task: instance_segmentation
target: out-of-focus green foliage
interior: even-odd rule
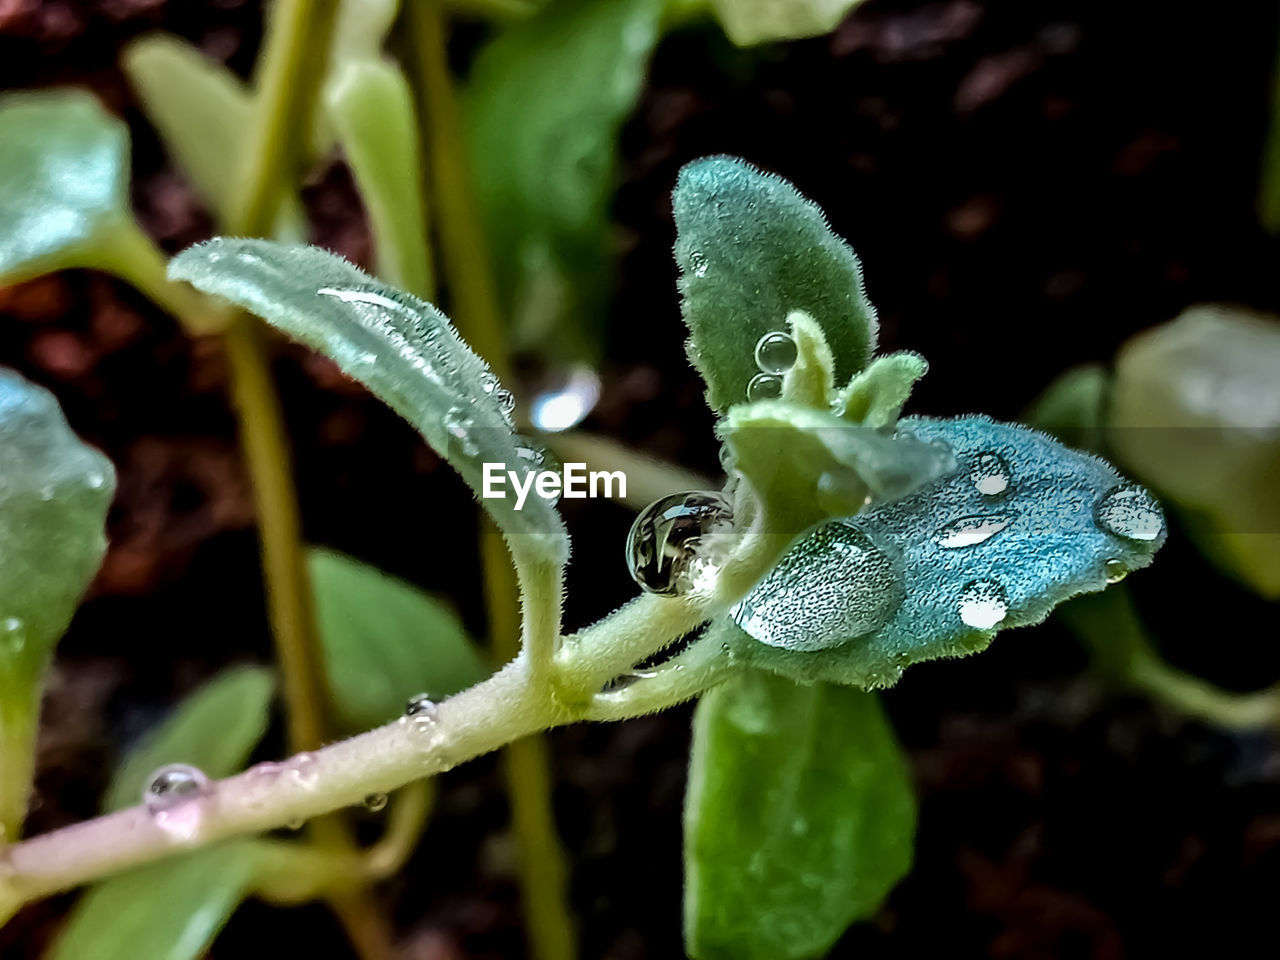
[[[793,960],[821,956],[853,921],[870,916],[910,866],[916,809],[907,766],[875,695],[823,684],[804,686],[754,670],[721,685],[703,697],[696,712],[685,820],[686,899],[685,932],[687,951],[694,960]]]
[[[1055,379],[1026,411],[1024,418],[1026,422],[1053,435],[1067,445],[1102,454],[1105,445],[1104,428],[1108,392],[1110,388],[1108,373],[1101,365],[1089,364],[1068,370]]]
[[[731,40],[741,46],[745,46],[774,41],[818,36],[832,31],[850,10],[859,4],[862,0],[711,0],[712,7]]]
[[[129,871],[93,886],[76,905],[51,954],[52,960],[136,960],[190,960],[203,955],[221,927],[250,892],[270,849],[259,841],[238,840]],[[224,777],[240,770],[266,730],[273,683],[270,671],[256,666],[228,669],[184,701],[134,748],[117,770],[102,802],[108,811],[139,803],[151,774],[162,766],[179,762],[196,767],[211,779]]]
[[[436,700],[457,692],[483,679],[489,672],[486,662],[453,612],[435,598],[413,586],[336,551],[313,549],[309,555],[320,636],[339,719],[347,729],[360,731],[395,718],[411,697],[424,693]]]
[[[104,524],[115,486],[114,467],[99,451],[85,445],[70,429],[53,395],[12,371],[0,367],[0,836],[16,837],[25,814],[32,773],[32,753],[45,672],[56,643],[66,629],[82,595],[99,566],[106,546]]]
[[[1189,530],[1210,558],[1266,598],[1280,598],[1280,414],[1280,320],[1239,308],[1204,306],[1191,308],[1172,322],[1135,336],[1118,353],[1111,393],[1106,440],[1119,461],[1183,509]]]
[[[639,93],[648,59],[657,39],[661,0],[552,0],[536,13],[505,27],[480,53],[473,68],[466,104],[473,177],[506,310],[514,323],[515,346],[588,356],[596,352],[604,320],[612,258],[608,212],[614,186],[618,134]]]
[[[690,329],[689,355],[707,383],[708,404],[718,412],[748,399],[747,386],[760,371],[754,358],[757,343],[765,334],[786,329],[788,315],[801,310],[820,324],[833,356],[835,383],[843,384],[866,365],[876,345],[877,325],[874,310],[864,293],[860,267],[850,247],[830,231],[822,211],[781,178],[762,173],[737,158],[711,157],[683,167],[673,197],[677,234],[675,254],[680,270],[684,317]]]
[[[539,453],[514,433],[504,392],[491,372],[459,337],[447,319],[430,304],[378,282],[343,259],[314,247],[287,246],[260,240],[217,238],[185,250],[171,261],[170,276],[188,280],[203,291],[223,297],[260,316],[293,337],[329,357],[412,424],[441,456],[448,460],[478,495],[483,489],[482,463],[506,464],[508,470],[536,471]],[[502,499],[486,498],[481,501],[508,537],[520,536],[526,548],[560,559],[567,557],[568,543],[563,523],[551,502],[532,494],[518,511],[514,495]]]

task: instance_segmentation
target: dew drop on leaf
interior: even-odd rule
[[[1114,584],[1118,583],[1124,579],[1130,571],[1128,567],[1123,561],[1116,559],[1108,559],[1104,565],[1104,571],[1106,580],[1108,584]]]
[[[961,594],[959,604],[959,616],[963,623],[971,627],[984,630],[993,628],[1004,620],[1008,612],[1008,605],[1005,592],[998,583],[988,580],[977,580],[966,585]]]
[[[170,764],[157,769],[148,779],[143,791],[143,803],[150,812],[155,813],[170,809],[185,801],[202,795],[209,790],[209,782],[207,776],[198,768],[185,764]]]
[[[443,424],[449,437],[450,445],[464,456],[473,458],[478,452],[478,447],[472,433],[475,428],[473,421],[462,407],[451,407],[444,418]]]
[[[288,763],[288,768],[291,778],[299,785],[306,789],[312,789],[315,785],[318,775],[316,758],[312,753],[302,752],[293,757]]]
[[[1163,515],[1153,496],[1143,488],[1132,485],[1122,485],[1111,490],[1098,504],[1095,510],[1095,516],[1100,526],[1112,534],[1132,540],[1147,542],[1156,540],[1164,531]]]
[[[934,543],[945,549],[954,549],[974,546],[985,542],[1006,528],[1010,522],[1008,517],[994,515],[992,516],[969,516],[960,518],[949,523],[938,529],[933,536]]]
[[[904,588],[900,572],[888,553],[877,545],[867,533],[843,521],[832,521],[821,526],[794,546],[730,613],[746,634],[767,645],[794,650],[809,651],[830,648],[881,627],[903,600]]]
[[[759,373],[749,381],[746,393],[748,401],[753,402],[770,399],[776,399],[781,396],[783,387],[782,379],[774,374]]]
[[[792,368],[797,360],[798,352],[796,343],[789,334],[779,331],[773,331],[762,336],[756,344],[754,354],[755,361],[760,370],[767,374],[782,375]]]
[[[639,514],[628,535],[626,556],[629,572],[638,585],[647,592],[665,596],[679,596],[713,587],[728,544],[718,539],[732,530],[733,511],[730,502],[719,492],[696,491],[670,495],[653,502]]]
[[[388,796],[384,793],[374,793],[366,796],[363,801],[363,806],[373,813],[379,812],[385,808],[388,802]]]
[[[976,455],[970,477],[979,493],[985,496],[1000,496],[1006,492],[1010,483],[1010,472],[1008,466],[998,454],[985,452]]]

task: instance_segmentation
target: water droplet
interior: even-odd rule
[[[1123,485],[1113,489],[1095,507],[1095,518],[1102,527],[1114,535],[1137,541],[1154,541],[1165,531],[1163,515],[1154,497],[1145,489],[1135,485]]]
[[[1107,584],[1114,584],[1118,583],[1124,579],[1130,571],[1128,566],[1121,560],[1113,558],[1106,561],[1104,565],[1104,572]]]
[[[1001,516],[966,516],[953,521],[938,529],[933,536],[933,541],[939,546],[945,549],[954,549],[974,546],[985,542],[1007,527],[1010,522],[1009,518]]]
[[[515,409],[516,405],[516,401],[514,396],[510,391],[503,389],[497,389],[494,394],[494,398],[498,405],[503,416],[509,420]]]
[[[474,423],[468,414],[460,407],[453,407],[447,413],[443,421],[444,428],[449,437],[450,453],[456,456],[458,452],[467,457],[474,457],[478,452],[478,447],[471,432],[474,428]]]
[[[709,264],[707,258],[699,251],[694,250],[689,254],[689,262],[692,272],[695,276],[700,278],[705,276],[708,270]]]
[[[639,514],[629,533],[626,550],[628,568],[633,578],[645,591],[666,596],[677,596],[708,589],[713,585],[728,544],[721,536],[731,532],[733,515],[731,503],[721,493],[696,491],[670,495],[652,503]]]
[[[284,824],[284,829],[291,831],[298,831],[304,826],[305,820],[299,816],[288,820]]]
[[[977,629],[990,629],[1003,621],[1009,612],[1005,592],[999,584],[988,580],[977,580],[969,583],[963,590],[959,604],[959,615],[964,624]]]
[[[763,643],[792,650],[811,651],[837,646],[881,627],[904,600],[904,587],[896,562],[861,529],[844,521],[831,521],[819,527],[789,550],[772,569],[730,613],[746,633]]]
[[[767,374],[783,375],[793,367],[797,359],[797,346],[793,338],[785,332],[776,331],[764,334],[757,342],[754,353],[755,361],[760,370]]]
[[[185,801],[203,795],[209,789],[209,781],[205,774],[197,768],[186,764],[170,764],[156,770],[149,778],[143,792],[143,804],[153,813],[171,808]]]
[[[10,653],[19,653],[24,650],[26,639],[23,620],[16,617],[9,617],[0,622],[0,640],[4,641],[5,646]]]
[[[318,776],[317,761],[313,754],[303,751],[292,758],[287,765],[290,775],[294,782],[306,789],[314,788]]]
[[[575,366],[553,388],[542,390],[537,393],[530,407],[530,421],[536,428],[545,432],[560,432],[578,425],[594,409],[601,395],[601,382],[597,373],[588,366]]]
[[[102,472],[96,471],[91,471],[86,478],[86,482],[91,489],[100,489],[106,484],[106,477]]]
[[[782,395],[783,383],[782,378],[771,374],[761,373],[756,375],[749,381],[746,392],[747,400],[753,402],[770,399],[776,399]]]
[[[404,714],[406,718],[424,717],[431,722],[435,721],[437,713],[437,705],[427,694],[421,693],[409,699],[406,704]]]
[[[486,371],[480,375],[480,384],[484,393],[492,395],[499,386],[499,380],[491,371]]]
[[[363,805],[372,812],[379,812],[385,808],[388,802],[388,796],[383,793],[374,793],[366,796],[363,801]]]
[[[1000,496],[1006,492],[1010,483],[1010,471],[1003,459],[995,453],[987,452],[976,456],[970,476],[979,493],[985,496]]]

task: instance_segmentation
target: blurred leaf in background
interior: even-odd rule
[[[804,685],[752,670],[710,691],[697,705],[685,817],[686,898],[685,945],[693,960],[798,960],[823,955],[851,923],[871,916],[911,864],[916,807],[907,764],[875,694],[824,684]]]
[[[505,28],[480,51],[473,68],[466,103],[474,181],[516,349],[536,348],[569,359],[597,359],[610,285],[613,241],[609,229],[609,206],[614,187],[619,130],[639,96],[648,60],[656,43],[663,4],[660,0],[553,0],[536,13]]]
[[[817,36],[831,32],[851,9],[859,4],[862,0],[711,0],[711,5],[730,39],[740,47],[768,42]]]

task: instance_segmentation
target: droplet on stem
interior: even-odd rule
[[[629,572],[638,585],[647,592],[667,596],[677,596],[710,588],[713,584],[728,543],[716,542],[717,536],[731,532],[733,516],[732,505],[719,492],[693,491],[665,497],[649,505],[637,517],[628,536],[626,554]]]

